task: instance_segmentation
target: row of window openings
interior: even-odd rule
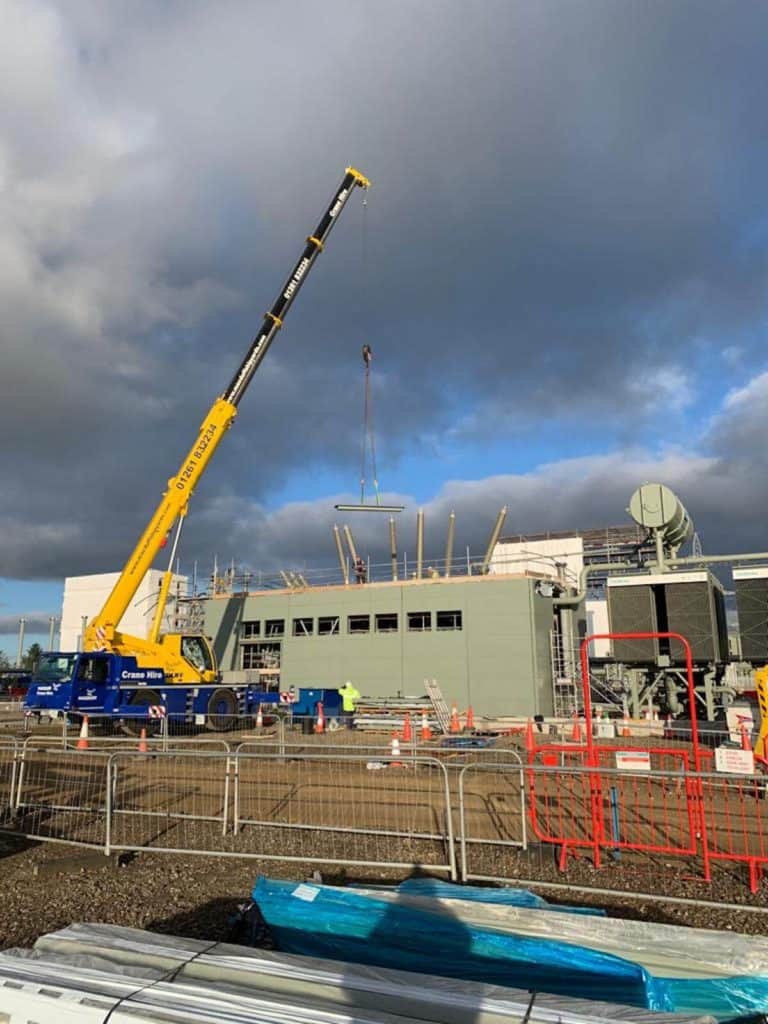
[[[459,630],[463,628],[461,610],[437,611],[435,615],[435,629],[440,630]],[[418,632],[432,630],[433,612],[406,612],[407,631]],[[397,632],[399,625],[399,617],[397,613],[382,613],[373,615],[374,630],[378,633],[388,633]],[[360,614],[347,616],[347,634],[370,634],[372,616],[367,614]],[[317,635],[322,636],[340,635],[341,630],[341,620],[339,616],[317,617]],[[292,620],[292,635],[296,637],[315,635],[315,619],[311,617],[299,617]],[[248,641],[261,637],[262,621],[243,621],[241,629],[241,640]],[[264,637],[284,636],[285,632],[285,620],[264,620]]]

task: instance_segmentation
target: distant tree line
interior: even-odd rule
[[[29,672],[34,672],[40,659],[42,652],[41,646],[37,643],[32,643],[22,658],[21,668]],[[15,666],[4,652],[0,650],[0,670],[9,669]]]

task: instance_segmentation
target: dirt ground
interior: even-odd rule
[[[223,836],[225,760],[222,754],[205,764],[183,756],[119,760],[113,794],[113,844],[225,850],[237,855],[246,850],[296,856],[292,863],[253,858],[183,855],[161,851],[113,856],[60,843],[40,843],[0,834],[0,948],[31,945],[38,936],[76,921],[98,921],[215,940],[229,939],[239,906],[247,901],[258,874],[303,881],[319,869],[328,883],[400,881],[409,871],[309,863],[305,857],[403,860],[403,834],[410,836],[404,859],[424,866],[446,862],[442,833],[446,802],[441,772],[407,763],[397,770],[371,772],[343,761],[325,765],[296,757],[340,742],[340,735],[308,738],[283,759],[241,765],[238,810],[242,832]],[[517,773],[472,771],[463,794],[468,834],[475,842],[468,850],[468,868],[474,874],[550,882],[668,894],[686,899],[763,905],[766,881],[754,897],[749,891],[743,865],[717,866],[711,887],[690,875],[701,866],[673,857],[606,853],[606,865],[597,872],[585,851],[569,854],[567,877],[557,869],[557,845],[534,842],[525,853],[511,845],[521,840],[521,804]],[[88,754],[60,757],[53,751],[30,755],[25,766],[23,830],[53,837],[76,836],[86,842],[103,842],[104,757],[120,747],[98,741]],[[704,905],[554,890],[543,886],[538,891],[551,902],[600,906],[616,916],[759,934],[768,933],[768,914]],[[644,841],[664,823],[666,844],[682,849],[696,824],[688,814],[690,800],[685,786],[633,785],[622,805],[628,809],[615,823],[623,838]],[[588,819],[589,796],[580,780],[542,778],[537,779],[537,819],[544,835]],[[765,800],[751,797],[734,816],[720,793],[710,809],[729,843],[762,841]],[[343,739],[374,760],[387,752],[387,738],[344,733]],[[457,769],[471,753],[433,748],[430,752]],[[382,829],[378,836],[352,836],[338,825]],[[277,754],[274,736],[257,740],[258,752]],[[450,785],[453,804],[458,773],[452,771]],[[511,751],[502,749],[495,756],[509,762]],[[409,782],[423,775],[417,790]],[[743,806],[750,808],[746,829]],[[607,834],[615,822],[607,815]]]
[[[102,854],[58,844],[34,844],[19,838],[0,835],[0,866],[3,898],[0,902],[0,948],[31,945],[38,936],[80,920],[112,923],[167,933],[222,941],[230,938],[239,906],[247,901],[255,880],[261,874],[297,880],[311,878],[317,866],[226,858],[183,856],[154,853],[105,858]],[[544,888],[539,892],[552,902],[579,903],[605,907],[612,916],[762,934],[768,933],[768,915],[707,907],[612,897],[579,896],[577,892],[555,894]],[[390,870],[338,868],[322,871],[322,880],[330,884],[397,881],[409,874]],[[595,878],[585,878],[585,884],[595,884]]]

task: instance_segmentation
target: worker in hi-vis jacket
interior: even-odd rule
[[[345,725],[350,729],[354,728],[354,722],[353,717],[356,709],[356,705],[361,696],[360,692],[356,689],[350,680],[347,680],[343,686],[339,688],[339,693],[342,699],[342,719]]]

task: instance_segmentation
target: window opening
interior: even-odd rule
[[[376,632],[383,633],[389,633],[398,631],[398,617],[397,613],[383,613],[375,615],[375,624]]]
[[[318,635],[338,635],[340,631],[340,623],[339,616],[326,616],[318,618],[318,627],[317,629]]]
[[[408,631],[427,631],[432,629],[432,612],[408,612]]]
[[[353,634],[362,634],[370,632],[370,615],[352,615],[348,617],[348,633]]]
[[[463,626],[462,621],[462,610],[454,610],[452,611],[437,611],[436,616],[436,628],[439,630],[462,630]]]
[[[314,622],[313,618],[307,618],[301,617],[293,619],[293,636],[297,637],[310,636],[314,633]]]

